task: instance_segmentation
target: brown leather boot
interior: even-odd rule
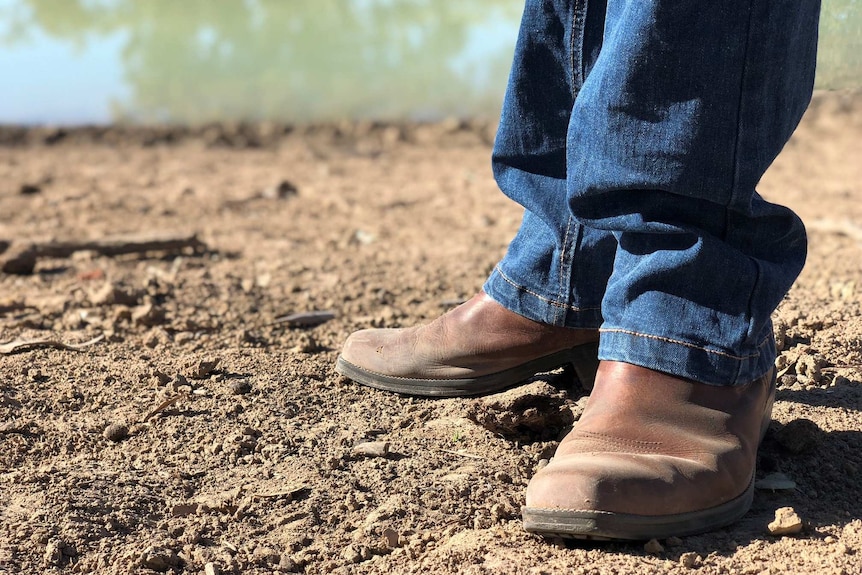
[[[746,386],[720,387],[697,383],[629,364],[603,361],[582,418],[562,441],[553,459],[529,483],[522,513],[525,530],[536,533],[588,539],[646,539],[688,535],[712,530],[736,521],[748,511],[752,502],[756,451],[770,419],[775,390],[774,370]]]
[[[348,337],[335,368],[341,374],[359,383],[380,389],[411,395],[446,397],[473,395],[495,392],[521,382],[539,372],[552,370],[571,362],[583,386],[591,388],[597,366],[598,330],[571,329],[535,322],[505,308],[483,292],[426,325],[403,329],[371,329],[359,331]]]

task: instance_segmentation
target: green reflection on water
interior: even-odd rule
[[[817,86],[823,88],[862,88],[862,0],[824,0],[822,5],[818,59]]]
[[[120,33],[128,38],[121,55],[124,79],[131,95],[129,99],[114,103],[114,118],[141,121],[178,121],[195,123],[228,118],[309,121],[347,117],[364,118],[436,117],[449,114],[494,117],[499,111],[523,0],[251,0],[19,0],[0,10],[0,42],[10,45],[26,41],[28,29],[40,28],[52,37],[80,46],[96,37]],[[824,0],[818,82],[821,87],[859,86],[862,60],[862,0]]]

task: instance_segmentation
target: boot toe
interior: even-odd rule
[[[704,485],[714,482],[716,472],[676,457],[652,454],[600,453],[585,453],[555,459],[533,477],[527,488],[526,506],[530,508],[591,511],[601,513],[618,513],[636,515],[660,515],[684,513],[713,506],[733,497],[727,494],[703,489]]]

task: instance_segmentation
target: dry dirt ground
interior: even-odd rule
[[[0,262],[9,263],[33,241],[44,247],[31,273],[0,273],[0,345],[0,415],[0,573],[539,573],[862,574],[862,259],[862,96],[819,93],[798,133],[762,182],[761,193],[794,207],[810,227],[810,263],[776,315],[782,373],[772,427],[759,457],[758,479],[781,472],[785,484],[759,490],[752,511],[732,528],[648,547],[643,544],[583,544],[543,539],[522,532],[518,514],[526,483],[583,405],[581,387],[565,369],[494,397],[421,401],[366,389],[339,378],[332,369],[341,343],[350,332],[367,326],[405,326],[425,321],[476,292],[519,224],[520,210],[496,191],[488,163],[493,126],[454,122],[421,126],[333,125],[290,130],[280,126],[211,126],[199,129],[0,130]],[[181,237],[194,232],[203,245],[116,255],[106,251],[104,238],[144,233]],[[766,531],[778,508],[790,506],[805,523],[800,533],[781,537]],[[44,248],[48,240],[92,243],[72,253]],[[78,344],[104,338],[76,350],[43,343]],[[326,313],[284,320],[301,311]]]

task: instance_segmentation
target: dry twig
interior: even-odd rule
[[[154,251],[163,252],[174,252],[189,248],[199,251],[206,249],[206,245],[198,239],[196,235],[128,235],[109,237],[94,240],[44,241],[16,242],[5,242],[7,248],[0,251],[0,268],[4,273],[27,275],[32,274],[39,257],[66,258],[79,251],[91,251],[102,255],[113,256]]]
[[[145,423],[153,417],[181,400],[188,397],[187,394],[178,394],[166,400],[161,403],[147,414],[142,421],[142,423]]]
[[[12,354],[21,351],[43,348],[51,348],[72,351],[82,351],[87,347],[99,342],[103,340],[105,336],[102,334],[97,337],[85,342],[78,344],[66,344],[58,340],[50,339],[20,339],[0,345],[0,354]]]

